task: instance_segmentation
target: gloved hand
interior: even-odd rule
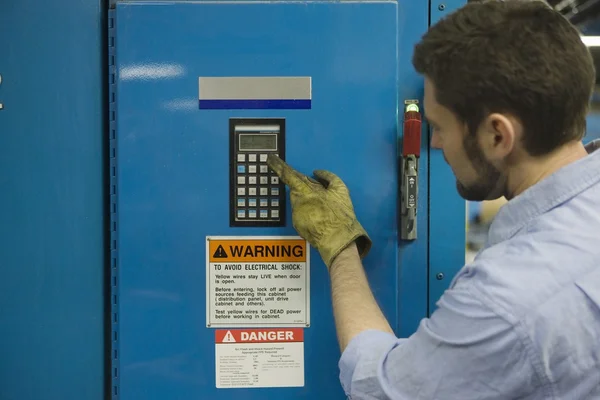
[[[270,167],[290,189],[290,197],[293,225],[299,235],[309,242],[320,254],[328,269],[342,250],[355,241],[361,258],[365,257],[371,248],[372,242],[365,230],[357,220],[349,194],[349,190],[341,179],[331,172],[320,170],[314,171],[315,180],[308,177],[293,169],[276,155],[270,155],[266,161]]]

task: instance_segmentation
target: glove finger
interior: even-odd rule
[[[323,183],[318,180],[308,176],[305,177],[308,182],[312,184],[320,186],[324,186]]]
[[[306,177],[295,170],[284,161],[275,154],[270,154],[267,158],[267,163],[270,168],[278,175],[282,182],[290,187],[290,189],[298,189],[303,186],[305,186],[304,180]]]
[[[313,173],[317,180],[323,184],[327,188],[334,190],[345,189],[346,187],[345,183],[338,176],[333,173],[329,171],[323,170],[315,170]]]

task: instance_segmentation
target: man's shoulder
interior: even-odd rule
[[[539,374],[548,377],[559,394],[569,397],[573,392],[597,383],[600,378],[600,349],[597,345],[600,336],[600,245],[590,246],[588,242],[578,248],[569,242],[543,232],[534,232],[529,235],[522,235],[482,252],[471,265],[467,265],[454,282],[454,289],[459,290],[466,288],[487,308],[510,323],[521,341],[529,348]]]
[[[479,253],[471,265],[465,266],[455,280],[456,284],[466,284],[481,295],[484,301],[517,317],[523,314],[531,314],[542,304],[547,303],[569,288],[573,288],[576,281],[587,274],[591,269],[600,267],[600,246],[598,242],[600,235],[600,183],[592,185],[586,190],[527,221],[523,221],[520,229],[507,239],[486,248]]]
[[[577,238],[561,239],[556,232],[546,231],[535,231],[520,235],[482,251],[473,262],[465,266],[459,273],[453,283],[453,287],[466,287],[478,296],[481,302],[509,321],[515,322],[544,311],[544,307],[564,300],[570,296],[578,296],[576,282],[594,270],[600,268],[600,245],[589,236],[582,235]]]

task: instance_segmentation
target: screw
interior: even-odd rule
[[[445,6],[444,4],[440,4],[438,7],[438,10],[443,11],[445,10]]]
[[[445,279],[444,278],[444,274],[442,273],[437,273],[436,275],[436,279],[439,280]]]

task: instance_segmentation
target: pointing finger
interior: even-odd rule
[[[287,185],[292,189],[298,188],[300,185],[304,184],[303,179],[304,175],[301,174],[296,171],[275,154],[270,154],[267,158],[267,163],[270,168],[277,174],[283,183]]]

